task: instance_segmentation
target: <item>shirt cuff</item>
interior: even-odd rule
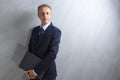
[[[33,72],[35,75],[36,77],[37,75],[37,74],[34,69]]]

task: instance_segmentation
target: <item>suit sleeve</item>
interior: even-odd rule
[[[32,47],[33,35],[34,29],[32,29],[32,30],[29,42],[28,49],[29,52],[32,52]]]
[[[58,52],[59,46],[61,35],[61,31],[60,30],[56,30],[53,35],[52,38],[50,45],[49,52],[48,54],[42,62],[39,63],[41,64],[37,64],[39,65],[34,68],[34,69],[37,74],[40,75],[44,72],[55,59]]]

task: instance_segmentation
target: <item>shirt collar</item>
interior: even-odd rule
[[[47,24],[43,26],[41,24],[40,27],[41,27],[45,30],[46,30],[48,26],[49,26],[51,22],[48,22]]]

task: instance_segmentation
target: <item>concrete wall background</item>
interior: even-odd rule
[[[57,80],[120,80],[120,62],[119,64],[120,58],[120,0],[66,0],[62,0],[58,1],[54,0],[53,1],[49,0],[33,0],[29,1],[25,0],[9,0],[11,1],[5,0],[0,0],[0,80],[24,80],[26,79],[24,75],[22,70],[18,67],[18,65],[26,51],[30,33],[30,29],[35,26],[40,24],[40,22],[37,16],[37,7],[39,4],[46,3],[50,4],[52,8],[53,14],[52,20],[53,24],[59,27],[62,31],[62,37],[61,41],[60,48],[57,58],[57,65],[58,75]]]

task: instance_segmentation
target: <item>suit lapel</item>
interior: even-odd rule
[[[39,42],[39,36],[40,26],[38,26],[35,32],[36,32],[35,35],[36,33],[36,38],[38,44]]]

